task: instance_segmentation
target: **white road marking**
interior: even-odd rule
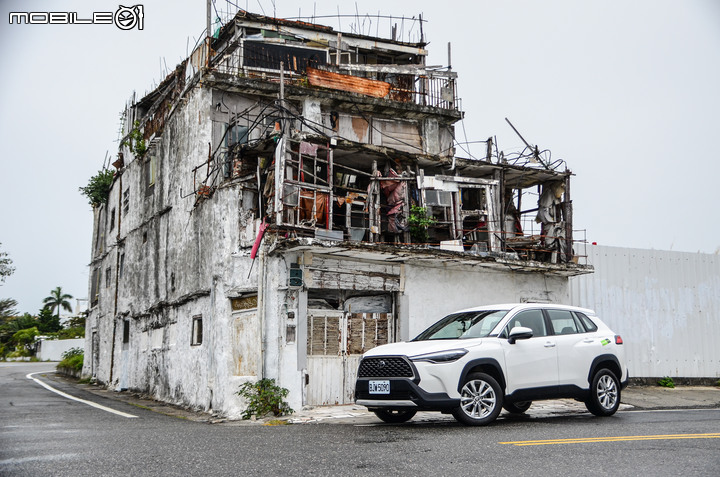
[[[115,410],[98,404],[94,402],[78,398],[75,397],[63,392],[56,389],[36,378],[32,376],[39,373],[31,373],[25,376],[36,382],[36,383],[53,392],[68,399],[83,403],[95,408],[118,415],[123,417],[130,418],[137,418],[138,416]]]
[[[77,454],[61,454],[57,455],[33,456],[21,458],[9,458],[11,459],[0,460],[0,465],[6,465],[8,466],[26,464],[24,463],[39,461],[44,461],[61,460],[66,459],[73,458],[77,456]]]

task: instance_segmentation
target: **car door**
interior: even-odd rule
[[[595,333],[587,332],[580,321],[571,311],[548,309],[547,313],[557,346],[558,374],[560,386],[577,386],[585,389],[589,386],[588,375],[593,359],[598,355],[598,349],[601,345],[600,340]]]
[[[511,329],[517,325],[533,329],[533,336],[528,339],[517,340],[513,345],[506,340],[501,340],[505,359],[507,388],[506,392],[510,394],[519,389],[540,388],[546,388],[547,393],[554,391],[558,383],[557,351],[553,335],[549,337],[545,320],[541,309],[521,311],[510,319],[502,335],[507,337]]]

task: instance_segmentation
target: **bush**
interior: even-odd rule
[[[658,381],[658,385],[662,387],[673,388],[675,387],[675,385],[672,378],[670,377],[664,377]]]
[[[84,358],[84,351],[80,348],[72,348],[62,354],[63,360],[57,365],[57,369],[63,368],[73,370],[80,372],[82,370]]]
[[[254,415],[258,417],[262,417],[270,413],[276,416],[280,416],[290,414],[294,412],[284,400],[289,391],[276,385],[274,379],[262,379],[256,382],[247,382],[242,384],[237,394],[244,398],[248,402],[248,406],[242,415],[242,419],[249,419]]]
[[[71,339],[80,337],[81,338],[85,338],[85,327],[84,326],[80,327],[73,327],[60,330],[57,334],[58,339]]]
[[[65,359],[71,358],[77,356],[82,356],[84,355],[84,351],[83,349],[78,347],[74,347],[62,353],[62,358]]]

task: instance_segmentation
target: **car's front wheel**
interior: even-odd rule
[[[381,409],[372,410],[378,418],[387,423],[402,423],[407,421],[411,419],[415,415],[417,411],[413,410]]]
[[[608,369],[604,368],[597,371],[593,377],[590,390],[590,394],[585,402],[587,409],[593,414],[597,416],[609,416],[613,414],[619,409],[621,394],[619,382],[614,373]]]
[[[469,374],[464,382],[460,392],[460,406],[453,411],[453,416],[460,422],[466,425],[474,425],[479,426],[488,424],[495,420],[501,411],[502,407],[503,395],[500,387],[496,380],[491,376],[487,374],[478,372]]]

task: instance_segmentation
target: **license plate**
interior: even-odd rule
[[[390,394],[390,380],[376,380],[374,381],[372,380],[368,382],[369,390],[369,394]]]

